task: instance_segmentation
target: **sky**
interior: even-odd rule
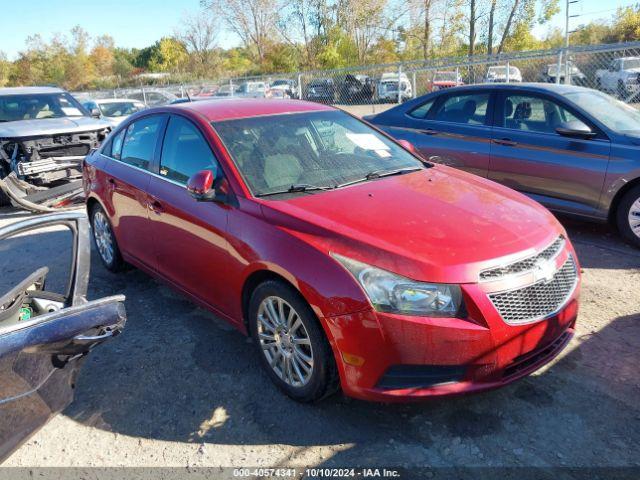
[[[93,37],[108,33],[113,37],[117,46],[142,48],[150,45],[163,36],[171,35],[178,26],[184,14],[197,12],[200,8],[198,0],[27,0],[0,0],[0,10],[4,19],[0,41],[0,51],[6,53],[10,59],[15,59],[20,51],[24,49],[26,37],[38,33],[47,41],[55,33],[67,34],[75,25],[80,25]],[[633,4],[633,0],[580,0],[571,6],[571,14],[581,14],[578,18],[571,19],[571,28],[594,19],[602,18],[609,19],[617,7]],[[234,46],[238,41],[236,37],[228,33],[224,33],[218,38],[222,47]],[[564,0],[561,0],[563,11],[553,19],[552,24],[564,29]],[[548,26],[534,28],[534,33],[539,36],[543,35]]]

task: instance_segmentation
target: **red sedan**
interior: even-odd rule
[[[105,266],[114,271],[129,263],[157,276],[252,337],[266,371],[280,388],[299,401],[315,401],[341,388],[348,396],[385,401],[464,393],[497,387],[529,374],[551,360],[571,339],[576,318],[579,283],[579,262],[563,228],[547,210],[521,194],[481,178],[419,159],[411,150],[355,118],[331,107],[302,101],[224,100],[183,104],[146,110],[129,118],[85,161],[84,184],[96,247]]]

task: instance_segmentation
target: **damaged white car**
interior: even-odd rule
[[[110,131],[111,125],[103,120],[92,118],[90,114],[73,96],[61,89],[50,87],[22,87],[18,88],[0,88],[0,205],[9,203],[29,210],[41,212],[53,211],[72,206],[82,201],[82,183],[81,179],[82,161],[92,149],[98,147]]]

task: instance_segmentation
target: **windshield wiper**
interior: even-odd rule
[[[280,190],[271,192],[266,192],[255,195],[258,197],[262,197],[282,194],[291,193],[295,193],[312,191],[327,190],[331,190],[337,187],[330,186],[326,187],[307,184],[293,184],[287,189]]]
[[[420,167],[407,167],[399,169],[391,170],[385,170],[381,169],[372,171],[368,173],[363,177],[355,180],[339,184],[334,188],[339,188],[363,182],[379,178],[396,175],[400,175],[424,169]]]

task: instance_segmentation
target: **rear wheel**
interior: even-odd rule
[[[617,226],[621,234],[628,242],[640,249],[640,185],[637,185],[625,194],[621,200],[616,213]]]
[[[301,402],[313,402],[334,393],[338,388],[337,372],[331,349],[324,333],[315,315],[309,306],[296,290],[283,282],[270,280],[259,285],[251,296],[249,308],[249,327],[263,365],[273,382],[290,397]]]
[[[100,205],[94,203],[90,215],[91,219],[92,235],[96,249],[103,264],[109,271],[116,272],[122,270],[125,264],[123,260],[110,222],[106,213]]]

